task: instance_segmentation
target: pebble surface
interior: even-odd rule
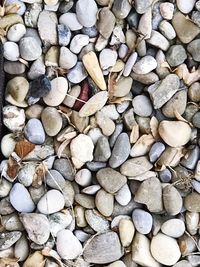
[[[6,128],[2,130],[0,172],[1,179],[0,194],[0,214],[1,220],[0,247],[0,266],[9,265],[16,267],[55,267],[67,265],[81,267],[97,266],[124,267],[159,267],[163,266],[182,267],[196,267],[200,265],[200,257],[198,253],[199,236],[200,166],[199,132],[200,126],[200,75],[199,66],[200,1],[192,0],[155,1],[151,0],[69,0],[65,1],[51,0],[6,0],[0,8],[0,37],[2,50],[0,54],[0,72],[4,69],[5,77],[2,112],[2,124]]]

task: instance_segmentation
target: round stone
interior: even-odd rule
[[[30,119],[26,125],[24,129],[25,136],[31,143],[36,144],[43,144],[45,140],[45,133],[41,121],[37,119]]]
[[[72,83],[77,84],[84,80],[88,75],[86,71],[82,62],[77,62],[75,66],[71,69],[70,70],[68,74],[67,75],[68,80]]]
[[[169,215],[174,215],[172,216],[179,214],[181,210],[183,205],[183,201],[181,196],[177,189],[173,186],[172,185],[168,185],[164,187],[163,192],[163,202],[165,209]]]
[[[198,49],[200,45],[200,39],[196,39],[192,41],[187,47],[188,52],[190,53],[195,61],[200,62],[200,56],[198,52]]]
[[[79,34],[75,35],[72,39],[70,44],[70,48],[71,52],[76,53],[74,54],[79,54],[83,47],[87,45],[89,42],[89,36],[82,34]]]
[[[14,25],[10,27],[7,33],[7,37],[9,41],[18,42],[19,42],[21,38],[25,35],[26,31],[26,27],[22,24],[18,23],[19,24],[14,24]]]
[[[50,107],[46,107],[42,112],[41,117],[42,123],[46,133],[50,136],[54,136],[58,134],[62,127],[62,118],[60,114],[58,112],[56,108]]]
[[[191,101],[198,102],[200,101],[200,83],[198,82],[193,83],[191,86],[190,86],[188,91],[188,95]]]
[[[139,95],[135,97],[132,102],[133,108],[134,109],[134,113],[135,113],[140,116],[145,117],[146,117],[150,116],[153,110],[152,105],[150,100],[147,96],[143,95]]]
[[[149,157],[151,162],[155,162],[160,156],[165,149],[165,145],[164,144],[160,142],[155,142],[157,143],[154,143],[149,152]]]
[[[96,195],[95,200],[96,207],[101,214],[106,217],[111,216],[112,212],[113,212],[114,204],[114,196],[111,194],[106,192],[106,191],[102,189],[98,191]]]
[[[83,27],[78,20],[76,14],[74,13],[68,12],[60,16],[59,21],[60,24],[64,24],[66,26],[72,31],[76,31],[82,29]]]
[[[172,219],[168,220],[162,224],[161,229],[161,230],[164,234],[174,238],[178,238],[182,236],[184,234],[185,230],[185,225],[183,221],[179,219]]]
[[[97,18],[97,12],[98,10],[96,2],[93,0],[78,0],[76,6],[76,14],[79,22],[85,27],[91,27],[94,25],[95,25]]]
[[[19,57],[20,57],[19,48],[17,44],[13,42],[8,41],[6,42],[5,42],[3,47],[4,49],[2,50],[4,50],[3,54],[5,59],[12,61],[18,61]]]
[[[170,266],[176,263],[179,259],[181,255],[181,253],[178,245],[176,240],[173,238],[165,235],[161,233],[158,234],[152,238],[151,245],[151,252],[153,257],[160,263],[164,265]]]
[[[90,171],[87,169],[85,168],[80,170],[76,173],[75,178],[76,183],[80,185],[81,186],[85,187],[90,185],[92,181],[92,175]]]
[[[50,190],[39,200],[39,201],[37,205],[38,211],[44,214],[51,214],[59,211],[63,209],[65,204],[64,196],[57,190],[54,189]]]
[[[195,4],[196,0],[189,0],[186,2],[183,0],[178,0],[176,1],[178,9],[183,13],[187,14],[191,12]]]
[[[175,67],[181,64],[186,60],[187,56],[186,52],[183,46],[181,45],[175,45],[171,46],[167,52],[166,57],[167,62],[168,62],[171,67]]]
[[[33,61],[37,59],[41,56],[42,52],[41,46],[40,45],[35,38],[31,37],[25,37],[21,39],[19,44],[20,54],[22,58],[28,61]]]
[[[18,174],[18,181],[26,187],[27,187],[31,186],[36,170],[36,164],[31,162],[30,163],[26,163],[20,170]]]
[[[157,67],[157,63],[154,57],[150,56],[146,56],[144,57],[137,62],[133,67],[133,71],[137,74],[146,74],[150,72],[156,68]]]
[[[66,69],[70,69],[76,65],[77,61],[77,56],[70,51],[67,47],[61,47],[60,49],[59,66],[62,68]]]
[[[102,50],[99,55],[99,59],[100,65],[102,70],[105,70],[109,68],[110,67],[114,66],[116,62],[118,56],[116,51],[108,48],[106,48]]]
[[[132,214],[132,219],[135,227],[138,232],[142,234],[146,234],[150,233],[151,229],[152,229],[153,219],[150,213],[147,212],[141,209],[135,209]]]
[[[4,157],[8,158],[13,151],[14,151],[16,143],[14,136],[12,133],[11,133],[4,135],[2,139],[1,140],[1,151]]]

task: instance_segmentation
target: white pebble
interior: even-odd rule
[[[108,48],[103,49],[100,53],[99,58],[100,65],[103,71],[104,70],[105,70],[109,68],[110,67],[114,66],[117,60],[117,58],[118,56],[116,51]]]
[[[4,135],[1,141],[1,151],[4,157],[8,158],[12,152],[13,152],[15,148],[16,142],[14,138],[14,135],[11,133]]]
[[[60,48],[59,65],[60,67],[66,69],[70,69],[74,67],[76,65],[77,61],[77,56],[70,51],[67,47],[62,47]]]
[[[128,205],[128,204],[131,200],[131,193],[129,188],[127,184],[126,184],[116,193],[115,198],[115,199],[120,205],[124,206]]]
[[[60,16],[59,21],[60,24],[64,24],[65,26],[70,27],[68,28],[72,31],[76,31],[82,29],[83,27],[79,22],[75,13],[72,13],[68,12]]]
[[[136,52],[133,52],[128,59],[125,65],[123,73],[124,76],[127,77],[129,76],[134,65],[137,59],[137,55],[138,56]]]
[[[185,225],[183,221],[179,219],[171,219],[169,220],[168,220],[162,224],[161,231],[165,234],[172,237],[177,238],[181,237],[184,234],[185,230]]]
[[[9,41],[17,42],[25,35],[26,31],[26,27],[22,24],[18,23],[19,24],[16,24],[10,27],[7,33],[7,37]]]
[[[8,59],[6,60],[14,61],[18,61],[20,55],[19,50],[19,48],[17,44],[13,42],[9,41],[7,42],[5,42],[4,45],[4,58]]]
[[[150,56],[146,56],[144,57],[137,62],[133,67],[133,71],[138,74],[146,74],[150,72],[156,68],[157,67],[157,63],[154,57]]]
[[[85,187],[90,185],[92,180],[92,176],[91,172],[87,169],[82,169],[80,170],[76,173],[75,178],[76,183],[80,185],[81,186]]]
[[[75,35],[70,44],[70,49],[73,53],[77,54],[80,53],[80,52],[84,46],[86,46],[89,42],[89,36],[82,34],[78,34],[76,35]]]
[[[187,14],[191,12],[195,4],[196,0],[190,0],[184,1],[186,0],[176,0],[177,6],[179,10],[183,13]]]

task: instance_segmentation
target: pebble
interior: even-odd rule
[[[65,185],[65,180],[63,176],[56,170],[52,170],[54,169],[50,170],[49,169],[49,173],[48,171],[46,175],[45,173],[45,176],[46,182],[48,186],[54,189],[62,191],[61,190],[65,187],[66,183]]]
[[[187,14],[191,12],[195,4],[196,0],[191,0],[186,2],[183,0],[178,0],[176,1],[178,9],[183,13]]]
[[[25,65],[23,63],[14,61],[13,62],[11,61],[5,61],[4,64],[4,71],[9,74],[16,75],[17,75],[21,74],[25,72]]]
[[[119,19],[123,19],[127,17],[131,9],[131,5],[128,0],[115,0],[113,4],[112,11],[114,13],[115,17]]]
[[[160,142],[157,142],[153,144],[149,152],[149,156],[150,162],[155,162],[161,155],[164,151],[165,150],[165,146],[164,144]]]
[[[200,100],[200,93],[199,88],[200,90],[200,83],[198,82],[193,83],[189,88],[188,91],[188,95],[191,101],[195,102],[199,102]]]
[[[169,40],[173,40],[176,36],[176,33],[173,27],[168,21],[164,20],[159,24],[159,29],[162,34]]]
[[[167,20],[171,20],[173,18],[174,8],[174,4],[173,4],[169,2],[164,2],[166,3],[160,3],[160,12],[163,18]]]
[[[172,267],[192,267],[192,265],[186,260],[182,260],[178,262]]]
[[[70,181],[72,181],[74,179],[74,175],[75,175],[73,167],[69,159],[63,158],[59,159],[57,159],[55,160],[53,165],[53,169],[57,170],[64,178]]]
[[[126,265],[122,262],[124,261],[116,261],[108,265],[108,267],[126,267]]]
[[[113,211],[114,205],[114,196],[111,194],[106,192],[106,191],[102,189],[98,191],[96,195],[95,200],[96,207],[101,214],[106,217],[112,216],[111,215]]]
[[[16,4],[18,7],[18,9],[16,13],[21,16],[25,13],[26,8],[26,4],[25,6],[24,2],[16,0],[8,0],[7,2],[6,0],[5,7],[9,8],[8,7],[11,5]]]
[[[181,45],[175,45],[171,46],[167,52],[166,57],[167,62],[168,62],[171,67],[175,67],[181,64],[186,60],[187,56],[186,52],[183,46]]]
[[[121,174],[125,175],[126,176],[136,176],[142,174],[143,174],[152,168],[152,165],[145,156],[140,156],[142,157],[138,157],[131,159],[128,160],[122,164],[120,170]]]
[[[100,53],[99,58],[100,65],[102,70],[105,70],[115,65],[117,59],[117,55],[118,56],[116,51],[108,48],[103,49]]]
[[[95,25],[97,18],[97,12],[98,10],[96,2],[93,0],[78,0],[76,4],[76,12],[78,21],[85,27],[91,27],[94,25]],[[85,15],[87,11],[87,16],[85,16]]]
[[[9,195],[10,201],[13,207],[19,212],[32,212],[35,208],[35,206],[28,191],[22,184],[18,183],[16,183],[12,188]]]
[[[70,70],[68,74],[67,75],[68,80],[72,83],[77,84],[84,80],[87,76],[87,75],[86,71],[82,62],[77,62],[75,66],[71,69]]]
[[[21,38],[25,35],[26,31],[26,29],[24,25],[19,23],[17,24],[16,24],[10,27],[7,33],[7,37],[9,41],[15,42],[19,42]]]
[[[187,159],[182,159],[181,162],[182,165],[187,168],[193,170],[197,164],[198,158],[199,160],[200,151],[198,146],[190,146],[192,147],[187,147],[189,148],[188,151],[188,155]]]
[[[25,236],[23,234],[20,239],[15,243],[14,252],[14,256],[17,258],[19,258],[19,261],[25,261],[29,254],[29,245],[27,240]]]
[[[90,185],[92,186],[85,187],[81,192],[85,194],[92,195],[94,195],[102,188],[98,185]]]
[[[83,256],[86,261],[91,263],[98,264],[106,264],[110,263],[119,259],[123,254],[122,248],[117,233],[116,233],[112,231],[108,231],[108,232],[103,233],[89,239],[88,244],[85,248],[83,252]],[[95,246],[95,251],[94,249]]]
[[[49,215],[49,218],[48,216],[51,232],[51,233],[53,236],[57,236],[57,233],[62,230],[68,227],[72,221],[72,217],[69,211],[65,211],[64,213],[60,212],[59,212]]]
[[[81,244],[79,240],[77,238],[70,230],[66,229],[59,231],[57,235],[56,245],[57,251],[61,258],[65,260],[71,260],[75,259],[82,254],[83,249]]]
[[[41,117],[42,123],[45,131],[48,135],[49,136],[53,136],[57,135],[60,130],[61,130],[62,124],[62,118],[60,114],[58,112],[56,108],[50,107],[46,107],[42,112]]]
[[[181,210],[183,205],[183,201],[181,196],[177,189],[174,186],[170,185],[166,185],[163,190],[163,201],[164,207],[168,214],[171,215],[175,215],[179,214]]]
[[[191,212],[199,212],[199,208],[198,204],[200,196],[199,193],[195,192],[193,192],[189,194],[185,197],[184,203],[184,207],[187,208],[185,209]]]
[[[85,213],[85,218],[87,222],[93,230],[99,233],[100,232],[104,232],[109,230],[109,222],[94,209],[92,210],[86,210]]]
[[[133,239],[133,237],[135,233],[135,229],[134,225],[132,221],[128,219],[121,219],[119,223],[119,232],[120,240],[122,244],[123,247],[128,247],[131,243]]]
[[[134,111],[134,113],[135,113],[140,116],[145,117],[149,117],[151,114],[153,110],[152,107],[151,102],[147,96],[143,95],[139,95],[134,98],[133,99],[132,103]]]
[[[151,56],[146,56],[144,57],[137,62],[133,67],[133,71],[138,74],[146,74],[150,72],[156,68],[157,67],[157,63],[155,59]]]
[[[136,233],[132,243],[132,261],[133,261],[138,264],[143,266],[156,267],[160,267],[160,264],[153,258],[151,253],[150,250],[150,240],[144,235],[137,232]]]
[[[74,138],[70,144],[70,149],[73,163],[77,165],[80,168],[82,165],[88,161],[92,161],[93,159],[93,154],[94,146],[92,141],[90,137],[86,135],[82,134],[79,134],[78,136]]]
[[[158,31],[152,30],[151,36],[150,39],[147,40],[147,43],[160,49],[164,51],[168,50],[169,46],[170,45],[168,40],[160,33]]]
[[[189,20],[180,12],[176,12],[178,13],[175,13],[172,20],[172,24],[177,34],[177,35],[182,43],[187,44],[191,42],[200,32],[200,30],[198,26],[190,20]]]
[[[74,13],[69,12],[62,14],[59,19],[59,23],[62,24],[63,24],[68,27],[71,31],[76,31],[82,29],[83,27],[78,20],[76,14]]]
[[[58,190],[52,189],[53,190],[49,190],[39,201],[37,205],[38,211],[44,214],[51,214],[59,211],[63,209],[65,202],[64,197]]]
[[[60,67],[66,69],[70,69],[74,67],[76,65],[77,61],[77,56],[70,51],[67,47],[62,47],[60,48],[59,65]]]
[[[130,91],[133,83],[133,79],[130,77],[125,77],[121,76],[116,85],[115,90],[113,94],[116,97],[122,97],[127,95]]]
[[[99,32],[105,39],[109,39],[113,31],[115,24],[116,19],[114,15],[110,10],[108,7],[103,7],[98,14],[99,18],[97,22],[97,28]]]
[[[130,144],[128,135],[125,133],[121,133],[117,138],[112,151],[111,156],[109,160],[109,164],[112,168],[116,168],[118,167],[125,162],[128,157],[130,153]]]
[[[131,200],[131,193],[128,185],[126,184],[122,186],[118,191],[115,196],[115,200],[122,206],[124,206],[128,205],[128,204]]]
[[[100,111],[99,110],[96,114],[95,119],[96,117],[96,121],[99,127],[102,131],[102,133],[106,136],[111,136],[113,133],[115,129],[115,124],[110,118],[106,116]]]
[[[23,185],[26,187],[32,186],[31,185],[33,181],[36,170],[36,166],[35,164],[30,162],[31,163],[26,163],[20,170],[18,173],[18,181]]]
[[[2,178],[1,183],[0,193],[0,197],[3,198],[7,196],[8,196],[9,193],[12,187],[12,184],[8,181],[7,180]]]
[[[94,157],[95,161],[105,162],[110,158],[111,154],[111,152],[108,140],[105,136],[103,136],[99,138],[97,142],[94,154]]]
[[[98,171],[96,177],[99,183],[107,192],[112,194],[117,192],[126,182],[127,181],[125,176],[122,175],[118,172],[110,168],[105,168]]]
[[[20,54],[18,45],[16,43],[9,41],[8,41],[4,43],[4,49],[3,54],[5,59],[12,61],[18,61]]]
[[[5,250],[9,248],[19,240],[22,234],[20,233],[22,232],[17,231],[13,231],[11,232],[1,233],[0,236],[0,251]]]
[[[42,50],[39,44],[35,38],[31,37],[24,37],[20,40],[19,44],[20,54],[22,58],[28,61],[33,61],[37,59],[41,56],[42,52]]]
[[[48,239],[50,235],[50,227],[49,222],[46,216],[42,214],[32,213],[24,213],[20,215],[20,219],[24,227],[28,234],[29,239],[39,245],[41,245],[45,243]]]
[[[163,120],[159,125],[159,126],[158,130],[161,137],[169,146],[174,147],[179,147],[186,144],[190,139],[191,134],[191,130],[190,126],[186,123],[181,121],[169,121]],[[176,135],[172,134],[176,131]]]
[[[185,226],[184,222],[180,219],[170,219],[166,221],[162,224],[161,229],[161,230],[164,234],[174,238],[178,238],[182,236],[184,234],[185,230]]]
[[[152,227],[153,221],[151,214],[141,209],[135,209],[132,214],[132,219],[135,227],[138,232],[142,234],[147,234],[151,231]]]
[[[41,122],[39,121],[41,120],[35,119],[34,118],[29,120],[24,129],[24,132],[27,139],[28,140],[32,143],[35,144],[39,144],[39,145],[44,143],[45,139],[45,133]]]
[[[71,52],[76,53],[74,54],[79,54],[83,47],[87,45],[89,42],[89,36],[82,34],[79,34],[75,35],[72,39],[70,44],[70,48]]]
[[[141,2],[140,0],[136,0],[135,3],[135,8],[137,12],[137,13],[142,14],[143,14],[149,9],[152,4],[153,1],[151,0],[145,0]]]
[[[165,235],[161,233],[158,233],[157,235],[152,238],[151,245],[151,252],[153,257],[160,263],[165,265],[170,266],[178,262],[179,258],[180,258],[181,254],[179,247],[176,240],[173,238]],[[159,252],[162,251],[162,253]]]
[[[134,65],[137,59],[138,54],[136,53],[138,52],[133,52],[130,56],[126,62],[123,73],[123,76],[127,77],[129,76]],[[124,55],[121,51],[122,57],[122,59]]]
[[[32,63],[32,64],[27,74],[27,75],[30,80],[34,80],[40,77],[40,76],[45,74],[45,69],[44,60],[42,56],[40,57]]]
[[[58,24],[57,26],[58,36],[58,42],[60,46],[66,46],[70,43],[71,37],[71,32],[69,28],[70,27],[65,26],[67,25],[62,24]]]
[[[4,157],[9,158],[10,154],[14,151],[16,143],[16,141],[14,139],[14,135],[12,133],[4,135],[1,141],[1,151]]]

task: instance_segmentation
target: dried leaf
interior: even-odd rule
[[[1,6],[0,4],[0,17],[3,17],[5,14],[5,6]]]
[[[23,140],[18,142],[17,141],[15,148],[15,150],[14,150],[18,156],[22,159],[28,155],[35,147],[35,144],[33,144],[27,141],[28,140]]]
[[[131,155],[133,157],[137,157],[142,156],[148,153],[152,145],[155,141],[155,140],[151,134],[145,134],[141,136],[134,145],[131,150],[130,156]]]
[[[120,104],[125,101],[131,101],[133,100],[129,97],[126,96],[122,97],[113,97],[112,100],[109,101],[110,104]]]
[[[108,77],[108,96],[110,101],[112,101],[113,97],[114,97],[114,93],[116,88],[117,80],[116,82],[117,77],[117,73],[113,73],[111,71]]]
[[[139,125],[137,124],[135,124],[132,129],[130,136],[130,143],[132,144],[136,142],[138,140],[139,136]]]
[[[3,267],[15,267],[20,266],[16,263],[18,263],[19,259],[20,258],[0,258],[0,266]]]
[[[38,165],[40,166],[37,166],[35,174],[34,173],[33,179],[32,186],[36,188],[39,188],[42,184],[44,180],[46,172],[48,171],[48,168],[44,162],[43,162]]]
[[[4,37],[5,35],[6,37],[7,31],[2,28],[0,28],[0,36]]]
[[[18,172],[20,167],[17,161],[10,156],[8,160],[7,167],[7,174],[11,179],[13,181],[17,178]]]
[[[179,112],[175,109],[174,112],[174,114],[177,120],[182,121],[188,123],[192,128],[193,125],[181,116]]]
[[[64,150],[70,142],[72,140],[70,139],[71,140],[66,140],[63,142],[61,144],[58,149],[57,154],[58,158],[61,158],[62,156],[62,154]]]
[[[64,264],[62,262],[60,257],[56,251],[49,248],[50,247],[45,247],[42,251],[42,255],[44,256],[53,258],[58,264],[60,267],[64,267]]]
[[[195,69],[190,73],[188,69],[186,64],[181,64],[176,70],[176,74],[178,75],[180,79],[183,79],[184,83],[189,86],[200,79],[200,69],[195,70]]]
[[[23,267],[44,267],[46,260],[45,261],[44,257],[40,251],[36,251],[27,258],[23,265]]]
[[[159,122],[158,122],[157,118],[153,116],[150,121],[150,126],[151,132],[153,136],[156,141],[160,139],[160,137],[158,131]]]

